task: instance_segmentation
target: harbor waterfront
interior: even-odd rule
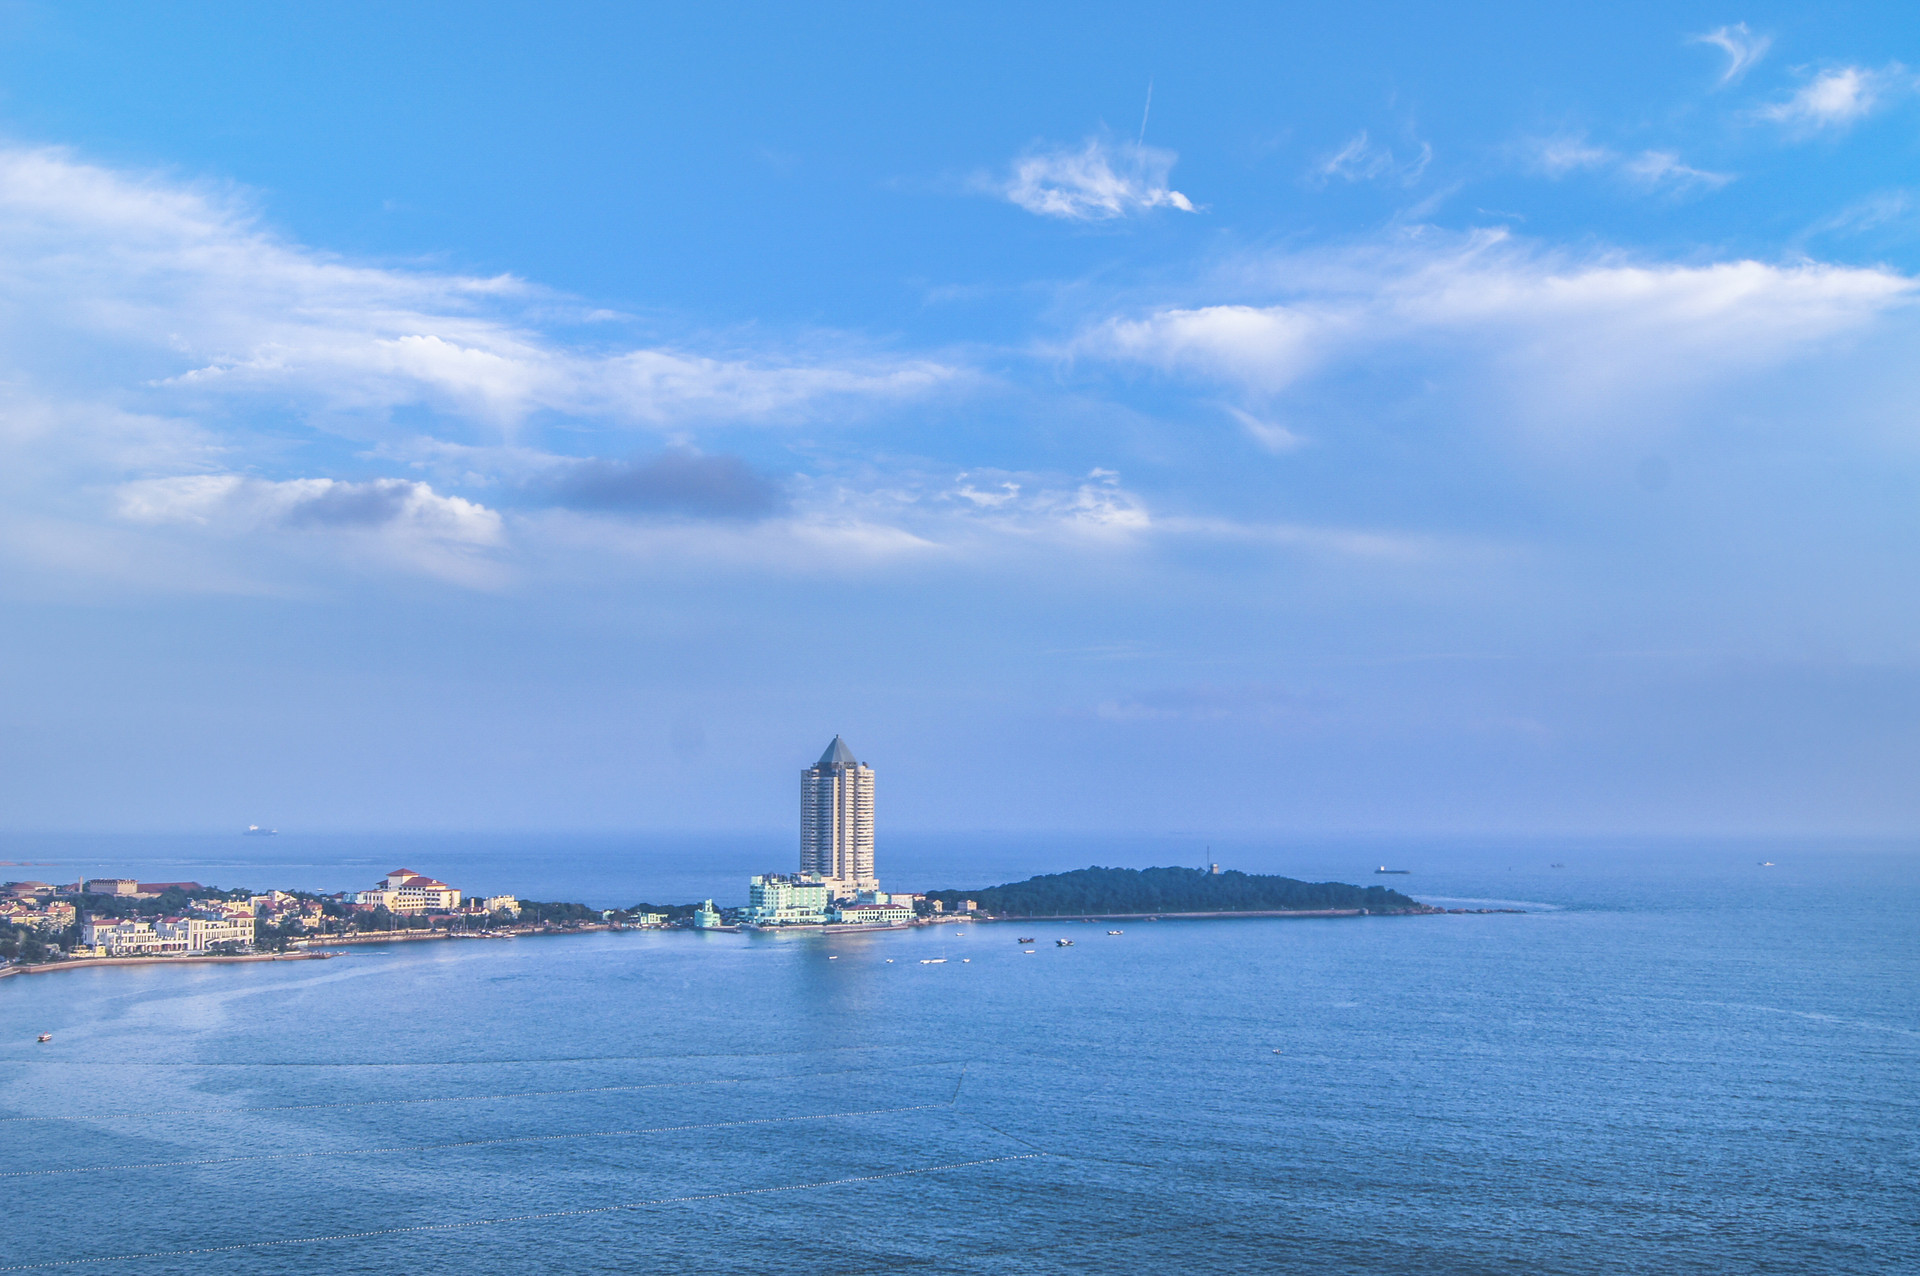
[[[311,1266],[521,1273],[532,1259],[553,1270],[1068,1272],[1189,1269],[1587,1273],[1913,1270],[1916,1260],[1912,1078],[1920,1068],[1920,942],[1911,923],[1920,859],[1905,845],[1395,845],[1417,897],[1444,907],[1521,907],[1523,915],[1137,924],[942,925],[886,933],[602,931],[553,942],[363,943],[332,961],[101,969],[10,981],[0,999],[0,1127],[12,1133],[3,1267],[147,1254],[104,1271],[267,1273]],[[626,870],[623,894],[680,898],[699,889],[672,848],[581,842],[525,879],[550,895],[591,898],[593,880]],[[916,879],[987,882],[1008,862],[1087,861],[1090,839],[973,839],[902,844],[896,868]],[[1326,878],[1369,866],[1381,848],[1215,842],[1226,861]],[[481,880],[500,862],[484,843],[466,861],[445,841],[431,845],[448,881]],[[1164,859],[1165,844],[1106,842],[1107,858]],[[336,854],[388,857],[402,842],[336,846]],[[714,871],[762,854],[746,839]]]

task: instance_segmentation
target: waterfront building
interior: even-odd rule
[[[743,920],[750,924],[764,926],[797,925],[819,925],[828,921],[830,888],[824,881],[778,874],[751,876],[749,886],[749,905]]]
[[[381,884],[370,890],[351,893],[348,901],[366,908],[385,907],[389,912],[400,914],[452,911],[458,907],[462,897],[460,891],[444,883],[407,869],[398,869],[388,874]]]
[[[222,945],[251,946],[256,935],[253,916],[228,915],[210,910],[189,915],[159,918],[155,920],[140,919],[86,918],[81,927],[81,944],[111,956],[210,952]]]
[[[722,918],[711,898],[703,901],[693,915],[693,924],[696,929],[713,929],[722,926]]]
[[[139,892],[140,886],[137,881],[129,879],[90,879],[84,883],[84,893],[114,895],[133,895]]]
[[[878,888],[874,862],[874,770],[858,762],[838,734],[816,764],[802,773],[801,818],[801,875],[824,881],[834,900]]]
[[[832,920],[838,924],[876,926],[900,926],[912,923],[916,917],[910,896],[891,896],[884,892],[866,891],[850,899],[840,901],[834,908]]]
[[[163,918],[153,927],[163,941],[177,941],[178,947],[169,947],[164,951],[208,952],[224,944],[252,946],[256,935],[256,920],[251,914],[209,911],[180,917]]]
[[[137,919],[89,918],[82,923],[81,944],[109,956],[152,955],[173,952],[187,952],[185,935],[162,934],[153,922]]]

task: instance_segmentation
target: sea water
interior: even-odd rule
[[[1453,907],[1524,907],[1525,913],[1365,919],[966,924],[860,936],[641,932],[363,946],[328,962],[87,969],[0,980],[0,1270],[97,1259],[100,1272],[1191,1272],[1920,1272],[1920,852],[1903,843],[1282,842],[1219,839],[930,838],[897,842],[888,872],[897,885],[966,887],[1084,864],[1200,863],[1390,885]],[[404,865],[470,888],[606,904],[742,896],[741,874],[780,866],[780,839],[225,839],[10,841],[1,875],[66,881],[85,872],[340,890]]]

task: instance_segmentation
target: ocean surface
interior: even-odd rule
[[[362,947],[329,962],[87,969],[0,982],[0,1272],[79,1264],[102,1273],[955,1272],[1920,1273],[1920,846],[1824,841],[1283,841],[1002,837],[895,839],[881,848],[882,878],[901,888],[965,887],[1088,864],[1199,863],[1394,886],[1439,904],[1525,907],[1525,914],[1117,924],[971,924],[871,936],[625,933]],[[609,904],[743,899],[745,873],[786,866],[786,838],[8,838],[0,877],[70,880],[86,873],[341,890],[404,865],[472,890]]]

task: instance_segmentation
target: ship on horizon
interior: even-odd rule
[[[270,836],[277,835],[277,829],[265,828],[256,824],[250,824],[242,834],[246,836]]]

